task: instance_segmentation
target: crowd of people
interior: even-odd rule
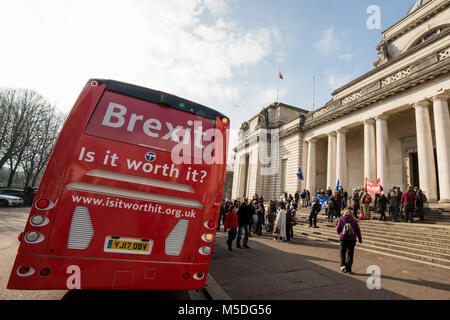
[[[220,217],[218,223],[218,231],[220,231],[221,223],[223,223],[224,231],[229,233],[227,242],[229,251],[232,251],[232,243],[236,238],[236,247],[249,249],[248,242],[249,237],[253,234],[262,237],[263,227],[267,233],[272,233],[274,237],[274,241],[289,241],[294,237],[293,227],[296,223],[296,211],[298,202],[290,195],[282,198],[278,201],[275,199],[270,200],[267,207],[267,214],[264,204],[264,200],[262,196],[255,194],[250,202],[247,197],[241,200],[230,201],[226,199],[222,204],[220,210]]]
[[[306,190],[303,191],[301,197],[301,207],[310,207],[311,214],[310,217],[310,226],[312,226],[312,220],[314,220],[314,227],[316,227],[316,218],[323,206],[317,196],[321,198],[327,198],[325,209],[325,213],[329,222],[333,222],[333,219],[341,217],[341,211],[347,208],[352,210],[353,214],[356,219],[371,219],[371,214],[370,207],[373,202],[373,212],[379,214],[379,220],[387,221],[386,212],[387,210],[393,222],[399,222],[401,218],[408,222],[412,223],[414,214],[418,215],[420,220],[424,221],[424,204],[427,200],[426,196],[420,188],[409,186],[406,192],[402,192],[399,187],[394,186],[386,194],[381,186],[381,193],[375,195],[374,200],[371,194],[364,187],[353,188],[351,196],[343,187],[334,192],[329,188],[326,190],[318,190],[315,195],[310,200],[310,193]]]
[[[231,201],[226,199],[222,202],[217,230],[220,231],[221,223],[223,223],[224,231],[228,233],[227,246],[232,252],[233,242],[236,238],[236,247],[250,249],[248,242],[252,234],[261,236],[264,228],[268,234],[273,234],[273,241],[290,241],[294,236],[293,227],[296,223],[296,212],[298,208],[309,208],[309,227],[317,228],[317,216],[323,208],[329,222],[333,222],[334,218],[338,219],[336,228],[341,246],[340,253],[341,262],[340,267],[342,272],[351,273],[355,246],[357,240],[362,244],[362,237],[357,220],[371,219],[370,205],[374,202],[374,211],[380,214],[379,220],[386,220],[386,209],[393,221],[397,222],[402,218],[412,223],[414,213],[418,213],[420,220],[424,220],[423,205],[428,199],[419,187],[408,186],[407,191],[403,193],[399,187],[394,186],[386,194],[381,187],[381,192],[375,195],[373,200],[371,193],[362,187],[353,189],[351,194],[341,187],[333,192],[330,187],[326,190],[319,190],[312,196],[308,190],[303,190],[300,194],[297,190],[294,196],[283,193],[279,200],[273,199],[268,202],[266,211],[262,195],[255,194],[250,202],[246,196],[242,201],[237,200]],[[402,213],[404,209],[404,218]]]

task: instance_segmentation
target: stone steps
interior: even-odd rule
[[[361,221],[360,226],[363,238],[363,243],[360,247],[369,250],[431,263],[442,266],[450,267],[450,228],[430,226],[426,225],[395,223],[387,223],[375,221]],[[298,224],[294,228],[294,234],[300,235],[315,239],[338,243],[338,236],[335,229],[336,220],[332,223],[327,222],[324,215],[318,217],[318,224],[319,228],[309,228],[308,215],[300,213],[297,217]]]
[[[405,238],[404,236],[400,236],[394,233],[389,235],[381,234],[378,232],[364,230],[361,226],[361,230],[364,239],[369,238],[380,239],[385,242],[390,243],[399,243],[406,242],[408,247],[409,246],[420,249],[432,250],[437,249],[441,251],[446,254],[450,254],[450,245],[448,242],[448,238],[442,242],[431,239],[432,240],[422,240],[419,238]],[[326,229],[333,229],[329,232],[336,235],[335,227],[334,225]],[[306,227],[309,229],[309,223]],[[315,232],[319,229],[314,229]],[[326,226],[326,224],[322,226]]]
[[[410,239],[405,238],[394,242],[388,239],[386,239],[381,235],[373,233],[366,233],[362,228],[361,230],[363,237],[363,242],[367,242],[375,245],[378,244],[381,246],[393,249],[401,250],[404,249],[414,253],[421,254],[433,254],[434,256],[446,259],[450,259],[450,249],[443,248],[432,243],[426,246],[418,244],[411,243]],[[314,234],[318,234],[325,235],[329,237],[338,237],[338,236],[335,230],[335,226],[333,225],[322,224],[322,228],[316,229],[313,228],[311,232]],[[309,226],[301,225],[297,225],[303,229],[307,228],[310,229]]]
[[[361,228],[365,227],[370,228],[375,228],[379,231],[389,231],[394,230],[400,233],[408,233],[416,234],[422,236],[425,230],[427,235],[446,236],[450,236],[450,227],[446,226],[440,226],[432,225],[421,223],[402,223],[404,222],[394,223],[389,221],[385,221],[387,222],[375,220],[372,215],[372,220],[366,220],[360,221]],[[301,212],[296,214],[296,218],[299,220],[309,222],[309,215]],[[327,217],[322,214],[317,215],[317,220],[322,222],[327,221]],[[336,218],[333,220],[336,221]]]

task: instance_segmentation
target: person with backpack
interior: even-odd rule
[[[359,243],[362,244],[362,238],[360,229],[357,220],[353,218],[351,211],[348,209],[346,209],[342,218],[340,218],[336,228],[336,230],[339,236],[340,246],[340,270],[345,273],[349,273],[352,274],[352,268],[354,257],[354,249],[356,245],[356,241],[358,238]]]
[[[365,188],[361,198],[362,213],[364,218],[362,219],[369,219],[370,221],[370,205],[372,201],[372,197],[371,196],[367,191]]]

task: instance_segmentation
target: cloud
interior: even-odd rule
[[[233,78],[237,73],[246,72],[266,59],[273,52],[273,48],[280,36],[272,26],[263,24],[254,28],[244,28],[232,19],[233,1],[192,0],[134,1],[106,0],[102,1],[72,0],[63,1],[53,0],[31,1],[18,0],[0,2],[1,16],[0,29],[9,31],[2,33],[3,48],[0,52],[0,81],[4,86],[34,88],[67,112],[71,107],[84,84],[90,78],[110,78],[172,93],[214,107],[238,100],[245,87]]]
[[[321,54],[326,55],[339,49],[340,45],[339,40],[335,37],[334,33],[334,29],[332,27],[323,31],[322,36],[314,45],[315,47]]]
[[[327,73],[326,76],[328,85],[331,90],[334,90],[346,84],[355,78],[355,73],[351,74],[342,74],[338,75],[334,73]]]
[[[353,60],[351,59],[355,57],[354,54],[348,53],[345,54],[343,54],[339,55],[339,60],[344,61],[348,61],[346,62]]]

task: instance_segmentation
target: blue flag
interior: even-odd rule
[[[321,208],[323,209],[327,209],[328,208],[327,203],[328,199],[329,201],[330,196],[322,196],[318,194],[315,195],[317,201],[321,204]]]
[[[340,182],[338,179],[336,187],[336,191],[339,191],[340,186]]]
[[[303,173],[301,167],[299,167],[299,173],[297,173],[297,175],[300,180],[304,180]]]

